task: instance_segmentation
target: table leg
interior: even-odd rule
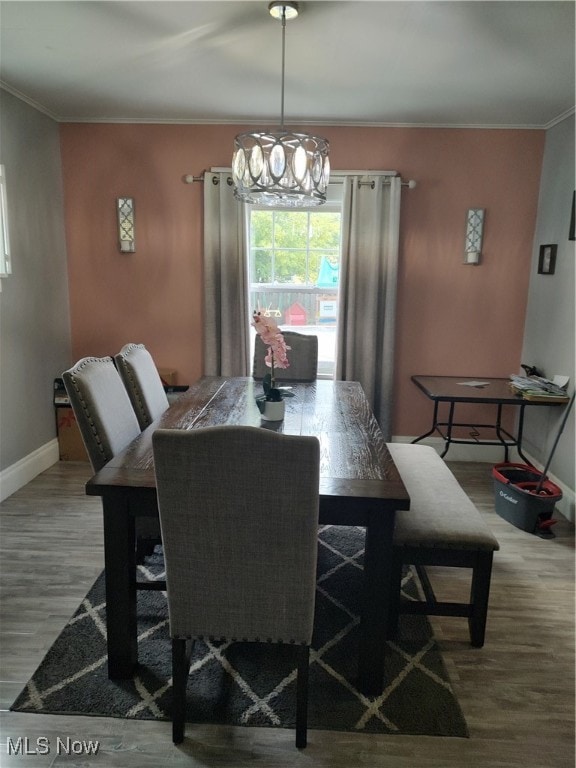
[[[411,441],[413,445],[419,442],[425,438],[433,434],[438,428],[438,422],[437,418],[439,402],[434,400],[434,410],[433,415],[432,426],[430,430],[424,433]]]
[[[446,455],[449,449],[450,445],[452,441],[452,432],[454,415],[455,405],[455,401],[450,401],[448,420],[447,425],[447,430],[445,438],[445,447],[440,456],[442,458]]]
[[[364,694],[376,696],[382,693],[384,682],[384,668],[388,619],[391,599],[392,570],[392,551],[395,516],[393,512],[384,512],[380,509],[372,511],[366,530],[364,565],[364,586],[363,607],[360,626],[359,677],[359,688]]]
[[[498,404],[497,409],[496,426],[495,428],[497,436],[504,448],[505,452],[505,461],[507,464],[509,455],[508,452],[508,444],[505,439],[502,435],[501,428],[502,404]]]
[[[523,427],[524,419],[525,403],[519,405],[520,412],[518,419],[517,436],[516,441],[516,445],[517,451],[519,455],[526,464],[531,465],[532,463],[526,458],[522,452]]]
[[[107,641],[108,661],[108,678],[113,679],[124,679],[132,677],[138,656],[137,641],[137,622],[135,572],[136,566],[135,543],[135,520],[129,513],[129,498],[116,495],[112,497],[103,496],[105,561]]]

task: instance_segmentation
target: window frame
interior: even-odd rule
[[[340,215],[340,238],[338,246],[339,263],[341,264],[342,254],[343,208],[343,187],[341,183],[336,182],[329,185],[327,202],[321,206],[307,206],[290,208],[275,206],[251,204],[245,206],[246,253],[246,267],[249,307],[251,295],[253,291],[253,286],[257,286],[265,291],[265,289],[286,291],[302,289],[311,291],[315,286],[309,283],[302,284],[273,282],[269,283],[260,283],[252,282],[251,258],[253,249],[251,231],[251,215],[253,211],[276,211],[297,213],[301,212],[314,213],[336,213]],[[335,379],[336,363],[334,352],[333,369],[331,373],[318,372],[318,379]],[[254,331],[250,327],[250,340],[251,356],[253,355]],[[307,254],[307,271],[308,269],[309,239],[308,237],[306,246]],[[336,293],[337,300],[340,295],[340,281]],[[279,325],[283,325],[282,320],[276,318]],[[297,330],[298,326],[288,326],[292,329]]]
[[[9,276],[12,272],[8,220],[6,177],[5,166],[0,163],[0,278]]]

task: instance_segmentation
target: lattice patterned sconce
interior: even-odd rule
[[[484,220],[484,209],[476,208],[467,210],[466,223],[466,232],[464,262],[465,264],[478,265],[480,261],[482,245]]]
[[[135,252],[135,232],[134,209],[134,202],[133,198],[117,198],[117,204],[119,247],[121,252]]]

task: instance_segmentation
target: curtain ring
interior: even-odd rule
[[[213,175],[212,180],[213,185],[217,186],[219,183],[219,178],[218,176],[214,176]]]
[[[233,182],[234,184],[232,177],[228,176],[226,180],[228,186],[233,186]]]

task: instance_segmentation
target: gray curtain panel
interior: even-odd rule
[[[342,257],[337,347],[336,379],[360,381],[386,439],[390,441],[393,394],[394,350],[401,186],[401,178],[365,175],[346,177],[343,205]]]
[[[250,370],[249,349],[249,330],[247,248],[244,205],[234,197],[230,172],[216,173],[205,173],[204,188],[204,374],[220,376],[247,376]]]

